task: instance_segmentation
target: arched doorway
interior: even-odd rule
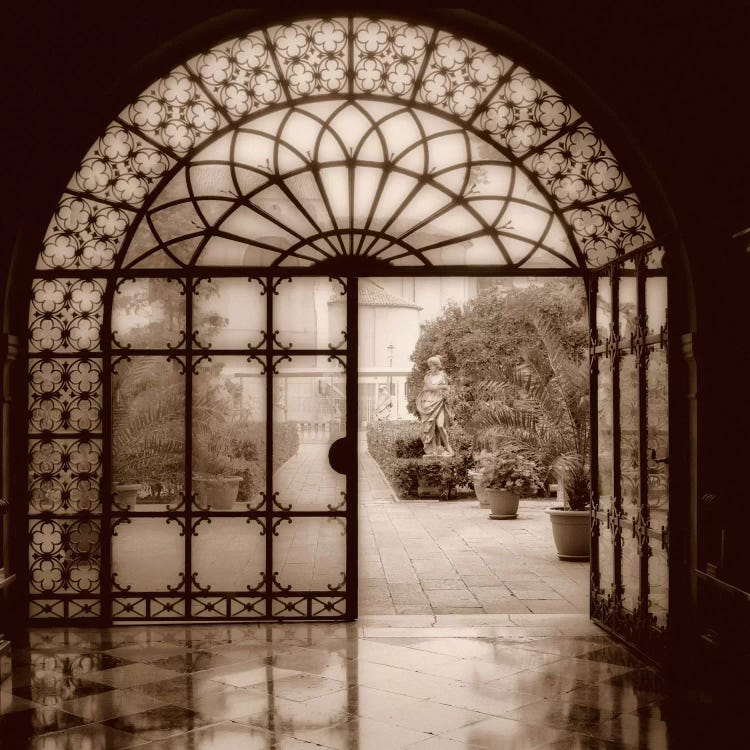
[[[348,395],[356,365],[356,286],[359,275],[390,274],[582,275],[589,283],[592,341],[592,434],[597,436],[592,522],[592,614],[609,627],[641,643],[660,639],[667,611],[649,592],[666,574],[667,517],[649,511],[657,490],[666,508],[663,444],[665,416],[646,396],[664,390],[662,381],[666,324],[655,312],[666,309],[662,239],[654,235],[636,194],[615,157],[588,122],[532,70],[442,27],[394,20],[345,17],[264,28],[203,51],[155,82],[116,118],[84,158],[60,201],[38,260],[30,313],[29,527],[31,619],[36,620],[333,617],[355,617],[356,479],[346,476],[346,507],[332,501],[313,511],[297,511],[274,500],[274,378],[292,343],[275,336],[274,318],[294,305],[278,305],[279,289],[298,287],[306,277],[339,277],[349,302],[345,342],[298,342],[291,356],[336,358],[342,365]],[[193,443],[197,441],[193,411],[202,361],[241,356],[253,358],[265,383],[265,474],[259,494],[243,511],[222,512],[199,505]],[[182,443],[173,441],[183,478],[182,499],[151,511],[125,507],[115,494],[118,378],[132,362],[181,381]],[[279,525],[302,524],[307,518],[347,522],[347,546],[338,562],[346,578],[327,580],[324,588],[291,588],[274,578],[274,545]],[[209,590],[193,568],[201,524],[215,528],[230,517],[258,530],[264,553],[254,564],[253,581]],[[170,529],[182,554],[160,587],[123,583],[115,551],[125,529],[158,524]],[[202,304],[201,287],[241,287],[242,309],[257,311],[251,336],[212,346],[211,335],[194,327]],[[164,309],[169,322],[148,341],[118,337],[118,303],[128,292]],[[347,419],[356,418],[353,399],[347,397]]]

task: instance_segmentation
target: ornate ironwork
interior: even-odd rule
[[[340,347],[305,353],[330,355],[351,373],[357,370],[356,275],[376,268],[385,272],[435,273],[455,267],[486,273],[578,275],[657,243],[624,170],[594,129],[536,73],[470,40],[419,23],[352,17],[306,20],[255,31],[207,49],[155,81],[109,125],[84,156],[57,205],[39,254],[29,316],[29,534],[35,555],[30,576],[32,611],[45,618],[97,617],[102,619],[348,617],[356,613],[356,479],[347,478],[346,509],[334,504],[318,515],[348,518],[347,589],[344,596],[294,591],[282,598],[274,589],[273,542],[280,520],[295,521],[294,510],[276,503],[273,486],[273,421],[268,411],[266,438],[266,486],[260,501],[228,513],[199,507],[193,487],[192,385],[212,356],[242,356],[262,363],[269,410],[278,364],[290,358],[274,324],[273,301],[281,281],[300,274],[329,273],[345,287],[349,329]],[[112,428],[113,379],[149,357],[179,365],[185,411],[182,478],[171,483],[159,510],[135,511],[113,503]],[[266,545],[264,584],[255,596],[202,591],[191,565],[196,524],[219,517],[259,520]],[[181,593],[116,591],[110,547],[116,524],[144,517],[179,522],[184,536],[184,582]],[[224,350],[208,341],[193,319],[201,282],[228,277],[258,280],[268,313],[259,341]],[[125,340],[120,323],[113,322],[113,301],[129,279],[178,281],[183,308],[160,343]],[[623,347],[615,329],[606,346],[615,364]],[[356,404],[356,378],[347,379],[347,404]],[[356,408],[347,408],[347,433],[356,433]],[[97,544],[82,547],[78,540],[84,527]],[[661,257],[649,251],[647,267],[659,268]]]
[[[605,516],[608,527],[613,531],[610,543],[599,534],[598,522],[592,528],[592,554],[614,561],[614,596],[604,598],[599,592],[599,559],[591,560],[592,617],[651,657],[658,659],[663,652],[665,629],[668,621],[663,591],[653,602],[652,577],[666,575],[658,568],[652,571],[655,545],[668,546],[668,524],[659,524],[654,529],[654,519],[661,520],[667,495],[666,462],[660,464],[654,445],[662,446],[666,428],[666,357],[654,348],[664,340],[663,326],[658,334],[650,333],[647,325],[646,274],[653,275],[651,255],[656,249],[631,253],[619,263],[611,261],[597,276],[608,275],[612,296],[612,315],[609,325],[610,334],[604,346],[591,354],[592,361],[603,355],[610,358],[613,364],[611,380],[604,380],[612,410],[613,439],[614,501]],[[636,329],[627,337],[620,337],[619,322],[620,309],[619,294],[620,279],[626,275],[635,276],[637,301]],[[623,566],[623,532],[631,529],[636,543],[636,563]],[[597,406],[592,406],[592,434],[597,435],[600,414]],[[590,316],[591,341],[595,341],[596,316]],[[629,591],[627,602],[633,609],[625,609],[622,595]],[[598,371],[592,368],[592,384],[598,383]],[[592,399],[598,401],[600,395],[592,386]],[[601,550],[601,544],[611,544],[611,550]],[[591,464],[597,466],[598,455]]]

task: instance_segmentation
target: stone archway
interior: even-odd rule
[[[645,326],[647,277],[663,276],[661,239],[654,235],[636,194],[614,155],[586,119],[532,70],[495,51],[440,27],[403,21],[344,17],[266,27],[207,49],[154,82],[114,120],[84,158],[59,203],[38,260],[30,318],[30,372],[45,372],[31,382],[29,541],[36,561],[29,581],[34,619],[107,618],[99,604],[110,599],[112,563],[106,550],[111,533],[112,467],[107,411],[111,395],[111,358],[118,346],[112,335],[110,301],[124,279],[177,279],[190,298],[201,278],[263,275],[273,279],[345,269],[344,275],[408,268],[416,273],[446,273],[469,266],[481,272],[626,277],[639,278],[635,306]],[[610,516],[602,508],[595,529],[612,529],[613,577],[609,591],[594,574],[594,600],[606,602],[612,628],[622,610],[622,569],[618,562],[624,531],[638,519],[638,560],[647,560],[651,549],[645,513],[623,522],[621,489],[615,488]],[[614,315],[606,335],[592,341],[594,362],[625,351],[638,358],[657,343],[643,327],[628,342]],[[648,601],[648,566],[639,575],[639,607]],[[390,127],[409,142],[398,151],[389,150]],[[647,444],[638,442],[639,472],[644,473]],[[354,186],[365,174],[370,180],[369,193]],[[640,493],[640,510],[647,508],[647,493]],[[354,208],[363,195],[369,211]]]

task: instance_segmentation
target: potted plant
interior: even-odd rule
[[[552,524],[553,535],[558,556],[561,560],[580,561],[588,560],[590,555],[589,543],[590,539],[590,514],[589,510],[590,494],[590,483],[587,469],[583,461],[578,457],[571,461],[560,461],[558,467],[558,500],[562,494],[563,505],[546,509]]]
[[[204,509],[232,510],[237,502],[241,482],[248,472],[252,471],[254,463],[240,456],[232,448],[231,439],[228,435],[225,439],[199,441],[196,452],[195,470],[192,477],[193,492],[197,506]]]
[[[490,518],[498,520],[516,517],[520,498],[536,495],[543,485],[538,466],[531,460],[521,454],[503,451],[496,454],[491,458],[486,459],[480,485],[488,500],[491,508]]]
[[[140,357],[119,362],[113,380],[113,423],[112,462],[114,501],[115,507],[123,510],[133,506],[137,499],[138,503],[161,504],[179,503],[184,483],[184,405],[181,390],[183,377],[155,357]]]
[[[121,510],[131,509],[137,504],[137,496],[141,489],[142,484],[130,481],[116,481],[113,483],[114,501],[114,506]]]
[[[493,454],[489,451],[483,450],[474,458],[474,468],[469,470],[468,474],[472,482],[475,494],[480,508],[490,508],[489,496],[486,492],[482,484],[482,480],[486,466],[493,458]]]

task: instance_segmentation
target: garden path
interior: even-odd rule
[[[490,521],[487,510],[479,508],[476,499],[398,501],[369,452],[362,432],[359,441],[360,531],[360,613],[365,614],[555,614],[588,612],[589,563],[560,562],[556,557],[550,524],[544,509],[548,501],[522,501],[517,520]],[[280,584],[303,590],[316,590],[339,584],[345,567],[346,549],[342,520],[322,517],[297,517],[293,523],[280,523],[274,541],[274,567]],[[193,564],[203,586],[211,585],[214,590],[240,590],[259,579],[265,564],[265,540],[256,525],[248,525],[243,519],[214,517],[211,524],[203,524],[193,542]],[[175,581],[183,568],[184,543],[176,524],[166,525],[162,519],[134,517],[132,524],[122,525],[113,539],[113,566],[122,585],[131,585],[134,590],[151,590]],[[297,453],[278,469],[274,478],[280,503],[305,511],[323,510],[340,502],[345,479],[327,464],[327,442],[302,442]],[[152,552],[145,556],[139,552],[145,543]]]
[[[398,501],[367,449],[364,433],[359,435],[360,541],[360,613],[365,614],[451,614],[588,613],[589,563],[560,562],[556,555],[549,520],[544,510],[549,501],[522,501],[517,520],[493,522],[473,498],[442,503],[437,500]],[[300,507],[336,502],[339,488],[327,463],[327,445],[320,443],[302,443],[298,452],[275,474],[276,485],[284,488],[281,494]],[[282,569],[281,578],[297,584],[335,582],[336,560],[343,556],[343,539],[322,536],[325,526],[313,524],[290,540],[288,559],[278,561]]]

